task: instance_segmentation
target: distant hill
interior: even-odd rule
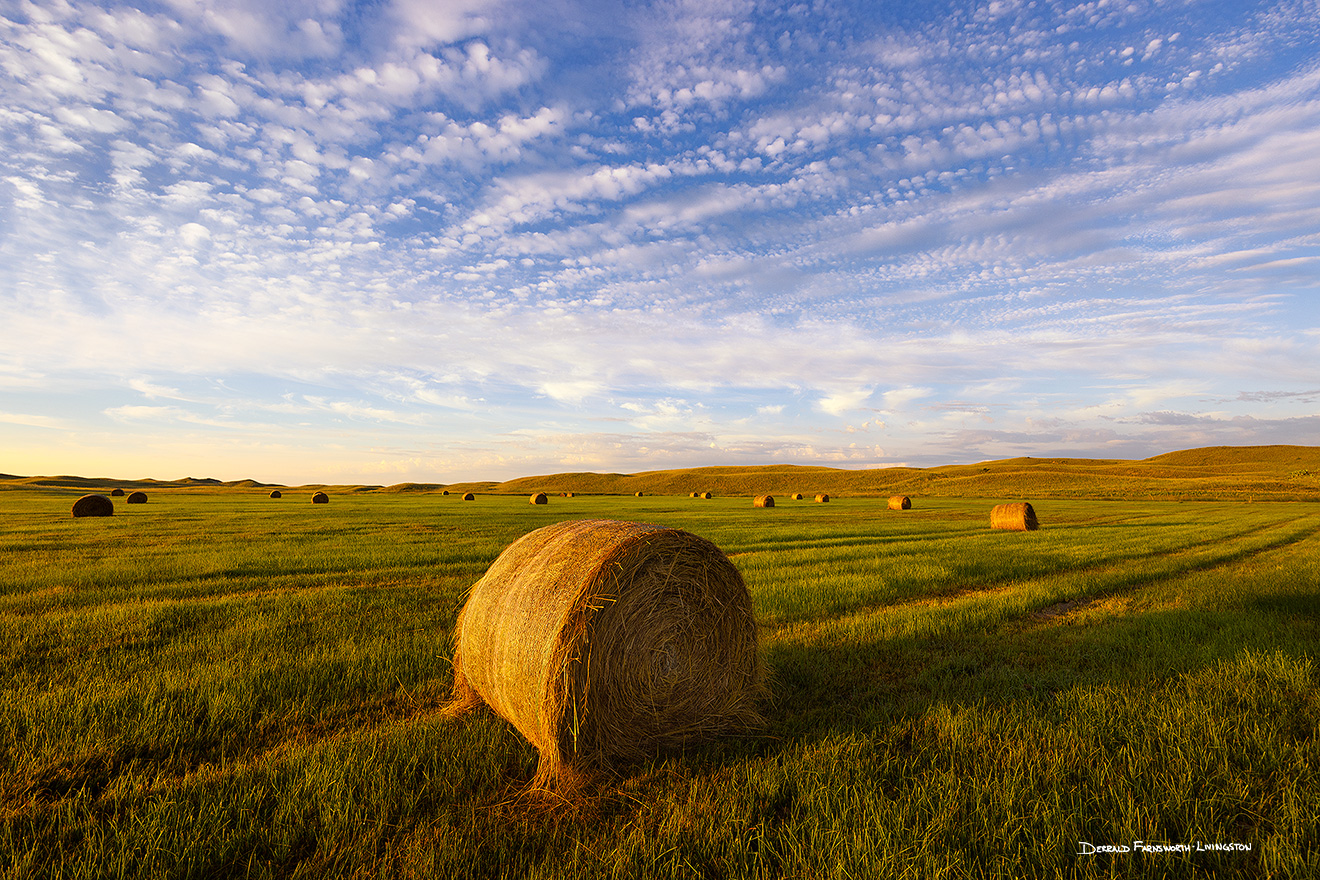
[[[649,471],[631,474],[582,472],[523,477],[503,482],[435,483],[404,483],[387,486],[336,486],[317,484],[299,488],[359,493],[436,493],[519,494],[572,492],[576,494],[684,496],[706,490],[717,496],[787,495],[798,492],[808,496],[823,492],[835,497],[892,495],[1035,499],[1055,498],[1161,500],[1320,500],[1320,446],[1280,446],[1198,447],[1139,460],[1024,457],[927,468],[894,467],[858,470],[794,465],[731,466]],[[87,491],[121,489],[171,489],[201,491],[253,491],[285,486],[248,480],[229,481],[190,477],[172,481],[89,478],[72,476],[36,477],[0,475],[0,490],[38,488]]]

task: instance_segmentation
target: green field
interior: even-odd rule
[[[90,487],[27,480],[0,494],[0,876],[19,877],[917,877],[1192,876],[1312,877],[1320,874],[1320,501],[1033,500],[1043,528],[1035,533],[991,531],[988,508],[1000,498],[913,496],[913,510],[890,512],[876,496],[793,502],[760,511],[745,497],[581,496],[534,507],[522,496],[330,489],[331,503],[312,506],[301,488],[276,501],[248,486],[152,487],[147,505],[117,505],[113,518],[70,519],[70,503]],[[439,713],[450,689],[449,640],[465,591],[512,539],[563,518],[627,519],[685,528],[718,544],[744,574],[754,599],[771,684],[764,729],[605,774],[572,802],[525,796],[538,756],[509,725],[485,711],[453,720]],[[1237,851],[1084,853],[1135,841]],[[1286,464],[1277,479],[1309,486],[1310,473]]]

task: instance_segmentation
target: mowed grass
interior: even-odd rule
[[[914,498],[914,510],[888,512],[882,499],[789,502],[754,510],[748,498],[580,497],[531,506],[525,497],[344,493],[319,506],[294,489],[278,500],[236,490],[161,491],[105,520],[70,519],[74,493],[26,489],[5,493],[0,515],[0,869],[4,877],[792,877],[1317,876],[1320,872],[1320,617],[1320,503],[1038,502],[1041,532],[1009,533],[989,529],[990,500]],[[524,795],[537,755],[510,726],[487,712],[446,719],[451,629],[467,588],[516,536],[563,518],[631,519],[688,529],[717,543],[743,572],[755,602],[772,687],[758,735],[703,744],[601,776],[583,797],[565,803]],[[1086,853],[1135,841],[1237,851]]]

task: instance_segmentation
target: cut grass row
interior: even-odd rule
[[[578,498],[537,508],[515,497],[466,505],[427,495],[353,495],[316,508],[211,492],[154,493],[150,505],[93,524],[67,518],[67,493],[8,493],[0,530],[0,870],[7,876],[791,877],[1172,876],[1313,876],[1320,868],[1320,678],[1314,661],[1320,640],[1320,504],[1038,503],[1042,532],[991,532],[986,501],[942,499],[899,514],[858,499],[753,511],[744,499]],[[773,690],[764,731],[658,758],[603,779],[585,802],[552,806],[517,796],[535,770],[536,754],[508,725],[488,714],[448,721],[437,712],[449,689],[449,636],[466,588],[516,536],[569,515],[633,519],[686,528],[721,545],[744,573],[756,605]],[[1080,842],[1248,843],[1244,853],[1079,856]]]

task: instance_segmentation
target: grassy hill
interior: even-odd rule
[[[1272,446],[1210,447],[1178,451],[1140,460],[1024,457],[926,468],[896,467],[861,470],[789,465],[733,466],[647,471],[634,474],[579,472],[523,477],[503,482],[433,483],[403,483],[385,487],[312,485],[299,488],[335,490],[339,492],[523,494],[571,492],[584,495],[648,495],[679,496],[708,491],[718,496],[787,495],[824,493],[839,497],[906,495],[912,496],[1044,499],[1051,498],[1157,500],[1320,500],[1320,446]],[[28,477],[0,475],[0,489],[47,488],[87,491],[130,490],[170,490],[263,491],[277,486],[249,480],[223,482],[189,477],[179,480],[89,478],[72,476]]]
[[[1320,447],[1262,446],[1258,447],[1215,447],[1174,452],[1142,460],[1115,460],[1027,457],[927,468],[897,467],[859,470],[781,465],[754,467],[714,467],[621,474],[570,473],[520,478],[497,484],[452,484],[448,490],[515,494],[548,493],[685,495],[693,491],[709,491],[719,496],[786,495],[799,492],[809,497],[822,492],[836,497],[907,495],[914,496],[1197,500],[1241,498],[1259,500],[1320,500]]]

